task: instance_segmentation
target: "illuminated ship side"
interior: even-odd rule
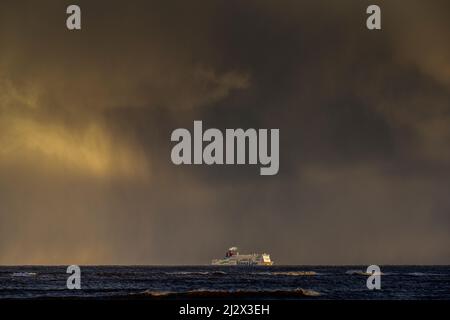
[[[265,253],[259,254],[254,253],[252,254],[239,254],[237,247],[232,247],[227,250],[225,257],[222,259],[212,259],[212,265],[263,265],[268,266],[273,265],[273,261],[270,260],[270,255]]]

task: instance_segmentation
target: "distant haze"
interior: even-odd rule
[[[239,246],[241,252],[268,252],[277,264],[450,264],[450,2],[446,1],[376,1],[382,10],[382,31],[368,31],[365,25],[367,1],[221,1],[76,1],[82,12],[82,31],[67,31],[65,23],[67,1],[49,1],[9,1],[0,3],[0,264],[208,264],[212,258],[222,257],[229,246]],[[175,166],[170,159],[170,133],[176,128],[192,129],[193,120],[202,120],[204,128],[280,128],[280,172],[273,176],[259,176],[259,165]]]

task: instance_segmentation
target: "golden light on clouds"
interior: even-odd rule
[[[66,4],[47,0],[37,6],[31,1],[0,1],[0,222],[0,264],[54,263],[131,264],[196,264],[208,261],[232,239],[245,247],[273,251],[278,263],[355,264],[378,262],[382,264],[449,263],[450,189],[450,57],[448,1],[409,1],[407,9],[403,3],[383,2],[383,30],[370,33],[365,27],[366,6],[358,2],[288,1],[281,6],[274,1],[246,1],[234,7],[225,2],[204,0],[194,4],[181,0],[170,4],[160,1],[107,2],[87,1],[82,4],[85,20],[82,32],[68,31],[64,23]],[[194,120],[202,120],[207,128],[280,128],[280,173],[273,179],[263,179],[249,166],[175,166],[170,160],[170,133],[177,128],[190,128]]]
[[[16,117],[2,123],[3,134],[0,152],[4,161],[16,161],[26,159],[38,164],[44,162],[61,168],[99,177],[115,176],[132,177],[148,177],[148,164],[145,156],[134,147],[127,143],[113,138],[105,128],[99,123],[91,123],[82,128],[73,129],[61,124],[43,124],[33,119]]]

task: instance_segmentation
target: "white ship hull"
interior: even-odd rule
[[[234,247],[229,249],[227,253],[225,258],[221,259],[213,259],[211,265],[225,265],[229,266],[234,265],[234,266],[239,265],[244,265],[249,266],[247,265],[269,266],[273,265],[273,261],[270,259],[270,255],[266,254],[244,254],[242,255],[237,252],[237,248]]]

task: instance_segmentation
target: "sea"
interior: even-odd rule
[[[230,299],[251,299],[288,300],[309,299],[344,300],[450,300],[450,266],[381,266],[380,282],[381,290],[368,290],[367,282],[366,266],[256,266],[252,267],[220,266],[80,266],[81,289],[68,290],[67,285],[67,266],[0,266],[0,299],[186,299]]]

